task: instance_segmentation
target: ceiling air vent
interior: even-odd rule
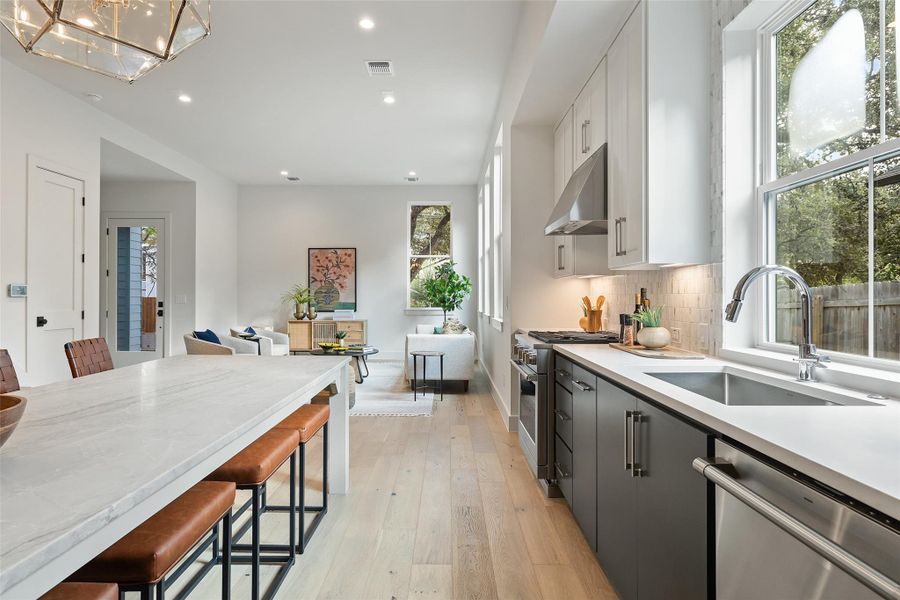
[[[298,182],[300,181],[300,177],[296,176],[288,176],[285,178],[289,181],[294,182]]]
[[[373,77],[383,77],[385,76],[390,77],[394,75],[392,63],[391,61],[366,61],[367,70],[369,75]]]
[[[402,179],[404,179],[404,181],[412,183],[420,181],[418,176],[406,176]]]

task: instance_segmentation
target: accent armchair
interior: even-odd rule
[[[435,325],[417,325],[415,334],[408,334],[406,338],[406,352],[405,371],[407,380],[412,380],[413,370],[413,359],[409,352],[416,351],[439,351],[444,352],[444,381],[464,381],[464,390],[468,391],[468,383],[474,376],[475,352],[475,335],[470,331],[458,334],[433,334]],[[427,360],[427,372],[423,372],[423,361],[419,360],[418,365],[418,371],[415,377],[420,380],[437,380],[440,376],[440,366],[437,360]]]
[[[253,325],[252,328],[260,338],[259,343],[259,354],[265,356],[284,356],[290,354],[290,347],[288,334],[277,332],[268,327],[258,326]],[[239,338],[238,334],[244,332],[247,327],[231,327],[230,332],[232,337]]]
[[[196,338],[193,333],[184,334],[184,343],[188,355],[223,355],[244,354],[257,355],[259,350],[256,342],[241,339],[227,335],[218,333],[216,334],[221,343],[217,344]]]

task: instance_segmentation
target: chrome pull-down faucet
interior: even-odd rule
[[[799,346],[799,356],[796,360],[799,366],[798,375],[798,381],[815,381],[814,371],[816,367],[826,368],[825,362],[831,361],[829,357],[819,354],[816,347],[812,342],[812,296],[811,291],[807,283],[799,273],[792,269],[781,265],[763,265],[755,268],[746,273],[738,282],[733,293],[732,301],[728,304],[725,310],[725,320],[736,323],[748,288],[755,280],[771,273],[784,276],[792,287],[800,290],[802,340]]]

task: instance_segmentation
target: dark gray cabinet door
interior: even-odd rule
[[[634,600],[637,596],[637,480],[625,466],[625,411],[634,411],[638,402],[635,397],[602,379],[597,378],[597,504],[597,540],[596,553],[601,565],[621,600]]]
[[[597,377],[579,366],[573,364],[572,391],[573,417],[572,421],[573,489],[573,502],[571,507],[576,520],[592,549],[596,550],[597,537],[596,526],[597,507],[596,503],[597,487],[596,413],[596,395]]]
[[[686,599],[703,599],[708,597],[708,503],[711,499],[705,478],[697,476],[691,465],[694,457],[711,455],[711,435],[639,399],[637,407],[640,416],[637,455],[643,474],[638,480],[637,517],[634,523],[637,530],[638,595],[641,600]]]

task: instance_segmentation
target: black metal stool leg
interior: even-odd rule
[[[443,369],[443,365],[444,357],[442,353],[439,358],[440,360],[440,379],[439,383],[440,389],[440,396],[442,402],[443,400],[444,375]]]
[[[231,551],[232,515],[230,509],[223,518],[222,523],[222,551],[221,555],[222,577],[222,596],[223,600],[230,600],[231,582]]]
[[[417,401],[417,387],[418,389],[417,380],[417,372],[418,356],[413,355],[413,384],[414,398],[414,402]]]
[[[305,528],[305,514],[306,510],[305,503],[305,449],[306,443],[301,443],[299,447],[299,454],[300,460],[298,484],[298,512],[300,516],[299,521],[299,533],[298,550],[300,554],[304,554],[306,541]]]
[[[251,598],[254,600],[259,600],[260,576],[260,490],[259,486],[254,486],[252,490],[252,502],[251,515],[252,523],[251,527],[252,545],[251,586]]]

